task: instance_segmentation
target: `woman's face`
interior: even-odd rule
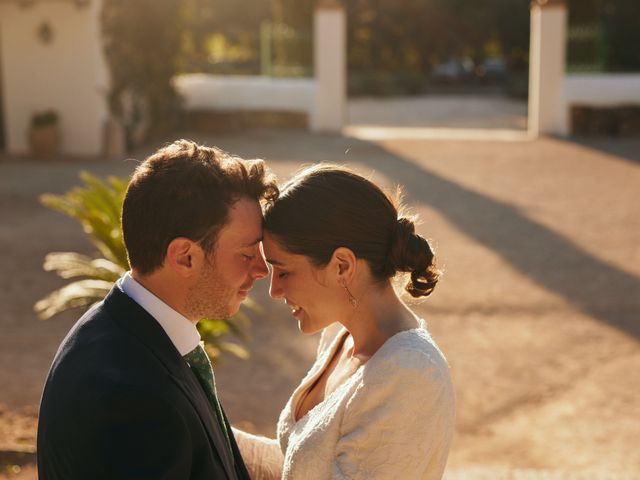
[[[340,287],[337,281],[337,275],[331,275],[331,264],[322,268],[315,267],[306,256],[289,253],[279,245],[274,236],[265,231],[263,241],[264,251],[267,262],[271,264],[271,273],[270,296],[275,299],[282,298],[291,309],[292,314],[298,321],[299,329],[304,333],[314,333],[340,319],[340,309],[344,304],[344,292]]]

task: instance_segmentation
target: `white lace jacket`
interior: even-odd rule
[[[454,392],[447,363],[423,324],[418,328],[401,332],[393,336],[361,367],[343,384],[296,422],[294,418],[296,407],[302,396],[324,370],[347,331],[337,323],[325,329],[321,338],[316,362],[290,398],[280,416],[278,424],[278,441],[284,456],[282,480],[326,480],[330,479],[395,480],[440,479],[443,474],[454,428],[455,410]],[[272,445],[253,445],[249,450],[240,438],[243,454],[250,464],[282,464],[282,454],[273,455],[274,441],[262,440]],[[253,471],[256,478],[274,478],[266,472]]]

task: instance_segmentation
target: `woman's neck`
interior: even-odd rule
[[[417,327],[417,318],[405,304],[399,299],[390,283],[378,289],[368,291],[367,295],[361,295],[358,299],[358,304],[353,313],[343,324],[350,334],[353,340],[346,343],[350,347],[352,356],[364,359],[368,359],[392,336],[402,331]]]

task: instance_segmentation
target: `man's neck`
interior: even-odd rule
[[[185,314],[183,296],[179,283],[169,279],[165,273],[160,270],[158,270],[148,275],[143,275],[132,268],[131,273],[132,278],[159,299],[174,310],[189,319],[195,325],[198,321],[191,318]]]

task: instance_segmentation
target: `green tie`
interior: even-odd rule
[[[204,348],[204,342],[201,341],[196,348],[183,357],[188,363],[201,384],[215,412],[222,430],[224,434],[231,458],[233,457],[229,436],[224,420],[221,407],[216,394],[215,380],[211,363],[209,358]]]

